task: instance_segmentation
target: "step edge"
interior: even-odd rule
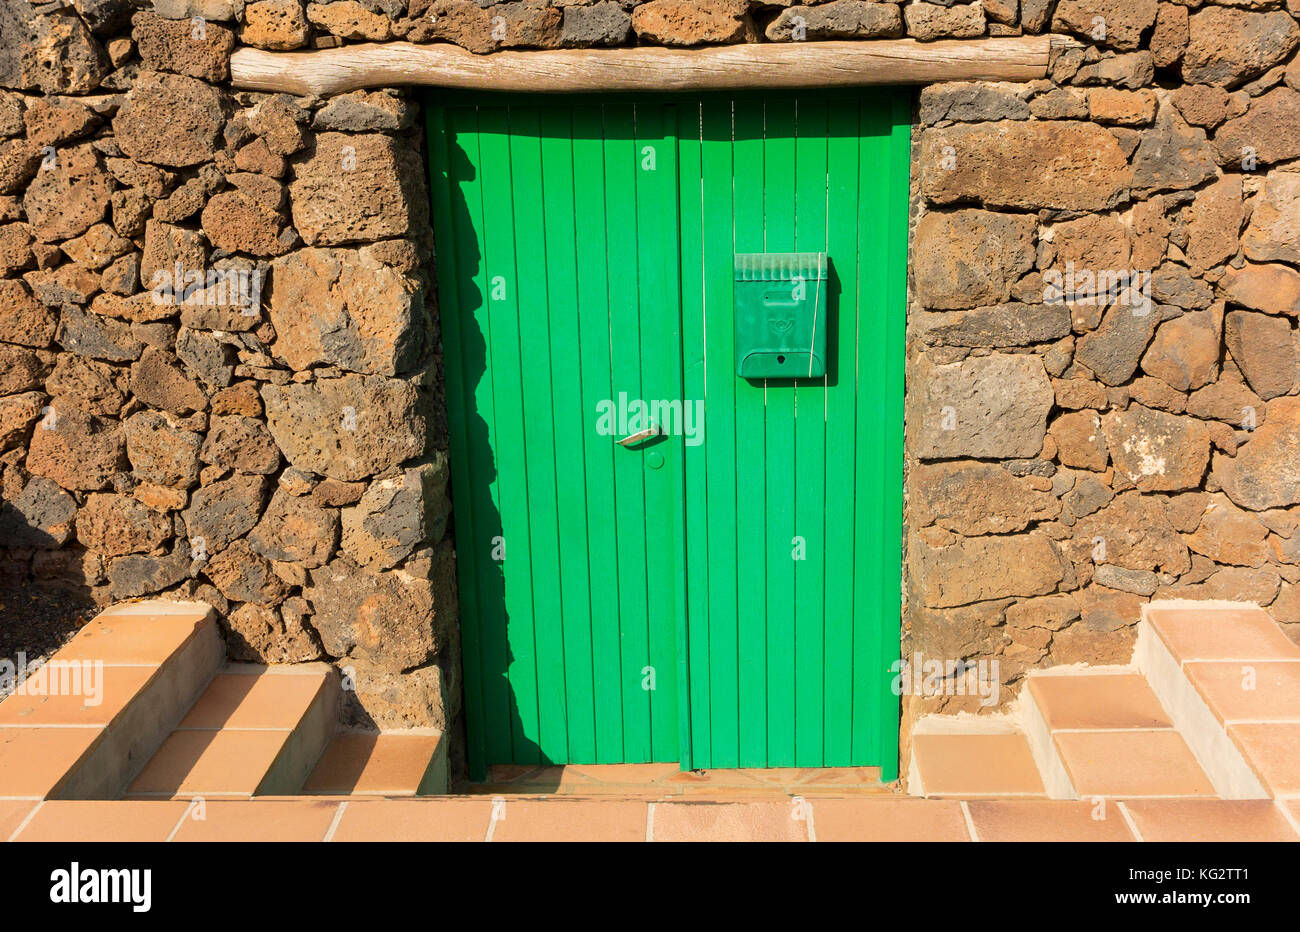
[[[1072,777],[1060,753],[1053,734],[1039,705],[1027,684],[1021,690],[1012,711],[1020,722],[1048,798],[1071,800],[1079,799]]]
[[[342,690],[337,670],[330,668],[330,672],[323,678],[315,695],[296,724],[288,731],[279,751],[252,793],[253,797],[303,795],[303,787],[336,734],[342,705]]]

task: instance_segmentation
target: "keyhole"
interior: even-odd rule
[[[778,364],[784,364],[785,360],[785,356],[783,355],[778,355],[777,360]]]

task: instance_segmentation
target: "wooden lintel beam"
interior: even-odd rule
[[[749,44],[687,49],[646,47],[499,52],[479,56],[451,44],[368,43],[304,52],[269,52],[243,47],[231,59],[232,84],[240,89],[322,95],[375,87],[418,85],[464,89],[554,93],[572,92],[737,90],[771,88],[807,88],[885,84],[919,84],[956,80],[1027,81],[1046,77],[1053,36],[1022,36],[921,42],[912,39]]]

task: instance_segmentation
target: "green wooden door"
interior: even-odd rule
[[[899,91],[865,93],[627,100],[479,98],[430,108],[429,126],[458,551],[471,777],[480,778],[489,763],[680,761],[683,767],[880,766],[886,780],[897,775],[897,700],[889,688],[898,653],[903,324],[908,178],[908,96]],[[735,376],[731,271],[735,252],[822,251],[830,256],[827,375],[813,380],[751,381]],[[636,402],[652,405],[667,434],[627,448],[615,442],[636,428]]]

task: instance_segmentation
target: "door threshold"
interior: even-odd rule
[[[579,796],[608,795],[658,798],[676,796],[806,796],[893,795],[903,791],[898,783],[881,783],[879,767],[785,768],[753,768],[682,771],[677,763],[565,765],[491,765],[485,782],[460,781],[453,789],[453,793],[477,795],[540,795]]]

